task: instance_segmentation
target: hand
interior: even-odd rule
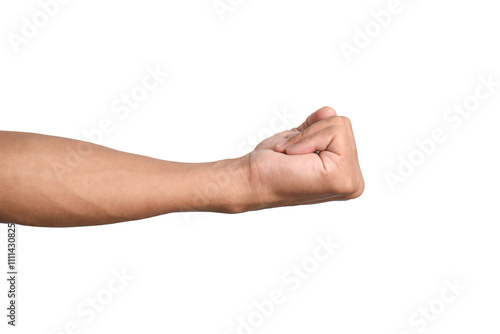
[[[346,200],[355,198],[361,195],[364,189],[364,182],[359,165],[356,146],[350,121],[347,117],[337,116],[335,110],[328,107],[324,107],[310,115],[303,124],[296,128],[279,133],[263,141],[247,156],[250,184],[254,190],[252,204],[250,210],[281,206],[318,203],[335,200]]]

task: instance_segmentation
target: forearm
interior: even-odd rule
[[[27,133],[11,132],[0,132],[0,220],[39,226],[76,226],[104,224],[139,219],[172,212],[195,211],[239,212],[248,201],[251,191],[245,166],[241,159],[227,160],[210,163],[182,163],[160,160],[114,150],[98,145],[64,138]]]

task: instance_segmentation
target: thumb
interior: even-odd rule
[[[325,107],[321,108],[308,116],[308,117],[301,125],[296,128],[292,129],[293,132],[293,130],[297,130],[301,132],[313,124],[327,118],[338,115],[337,114],[336,112],[333,108],[325,106]]]

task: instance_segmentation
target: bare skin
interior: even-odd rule
[[[333,109],[324,107],[312,114],[299,127],[279,133],[263,141],[250,153],[239,158],[206,163],[183,163],[161,160],[123,152],[85,142],[63,138],[29,133],[0,131],[0,221],[35,226],[61,227],[99,225],[140,219],[173,212],[192,211],[207,211],[227,213],[237,213],[275,207],[319,203],[328,201],[353,199],[361,195],[364,189],[364,183],[360,168],[351,124],[348,118],[337,115]]]

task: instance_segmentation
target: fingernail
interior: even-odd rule
[[[282,147],[283,146],[288,142],[288,139],[286,139],[276,144],[276,146]]]

